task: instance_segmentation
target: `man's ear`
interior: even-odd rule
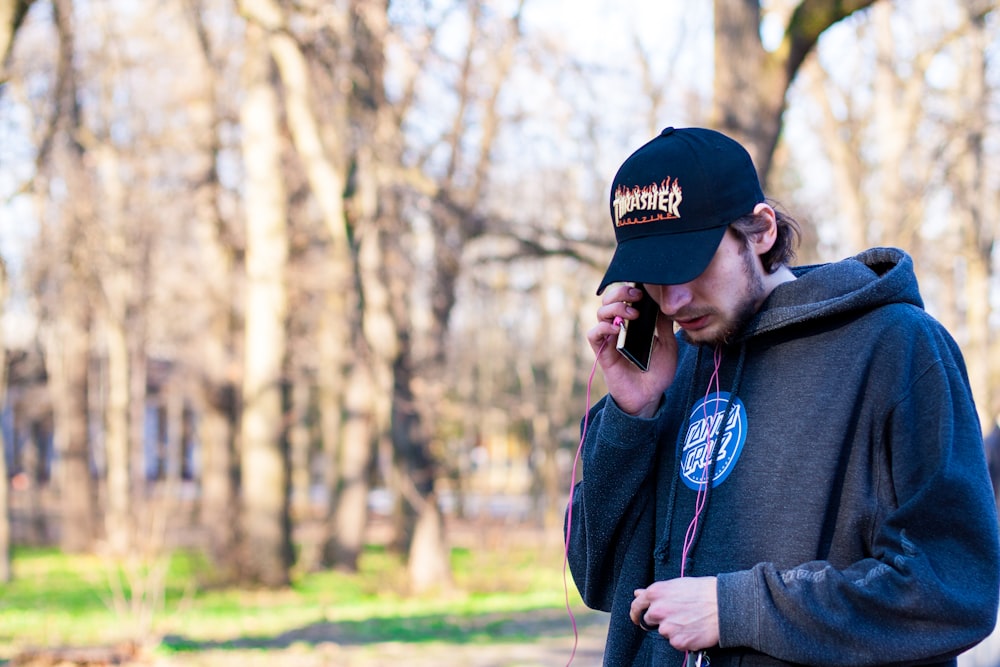
[[[753,210],[753,214],[767,219],[768,224],[766,229],[758,233],[752,234],[748,240],[752,247],[755,255],[759,256],[769,251],[773,246],[777,237],[777,232],[776,215],[774,209],[769,205],[763,202],[757,204]]]

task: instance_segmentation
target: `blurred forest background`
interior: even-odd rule
[[[992,0],[720,0],[697,2],[578,0],[0,0],[0,255],[2,259],[2,444],[0,498],[0,581],[11,578],[11,545],[53,544],[69,553],[130,554],[192,545],[209,555],[220,581],[282,588],[293,570],[353,569],[365,544],[376,539],[407,555],[409,589],[420,592],[449,586],[449,546],[485,531],[513,540],[517,526],[557,546],[593,357],[583,338],[599,302],[593,293],[614,245],[607,204],[611,178],[622,158],[665,126],[707,125],[736,136],[751,149],[769,194],[805,225],[801,263],[839,259],[873,245],[898,245],[913,254],[929,310],[953,332],[965,354],[985,432],[1000,414],[1000,61],[1000,13]]]

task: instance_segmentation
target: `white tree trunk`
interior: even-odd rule
[[[245,99],[241,111],[244,162],[246,170],[245,193],[247,227],[244,373],[243,384],[243,410],[241,426],[242,518],[241,522],[246,576],[266,585],[283,586],[288,580],[287,490],[288,474],[283,439],[282,389],[286,342],[285,324],[287,308],[284,276],[288,253],[286,198],[281,167],[282,144],[279,133],[278,99],[270,81],[270,58],[264,31],[253,22],[247,26],[247,47],[245,69]]]

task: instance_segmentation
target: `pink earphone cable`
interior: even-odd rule
[[[567,514],[566,535],[564,547],[563,580],[566,609],[571,621],[574,637],[572,652],[566,664],[567,667],[572,663],[575,657],[579,642],[579,632],[577,623],[570,604],[567,574],[571,531],[572,527],[573,506],[572,506],[576,482],[576,472],[580,459],[588,427],[591,398],[591,392],[600,356],[608,344],[608,338],[605,338],[597,354],[588,379],[586,393],[586,407],[581,435],[572,466]],[[621,325],[621,318],[615,318],[615,324]]]
[[[606,337],[597,354],[587,382],[586,397],[586,406],[580,440],[575,455],[571,472],[570,488],[567,509],[566,535],[564,547],[563,580],[566,609],[571,621],[574,637],[573,649],[565,667],[570,666],[575,657],[579,642],[579,629],[570,603],[567,573],[573,512],[573,501],[576,483],[576,473],[588,429],[592,387],[600,357],[609,342]],[[683,577],[688,554],[692,546],[698,522],[707,500],[707,489],[711,481],[706,478],[699,487],[696,497],[694,514],[686,532],[682,552],[680,576]],[[721,349],[717,347],[714,354],[714,370],[706,389],[705,399],[702,405],[704,419],[708,420],[707,401],[714,387],[716,394],[720,392],[719,374],[721,363]],[[703,464],[703,474],[707,476],[712,453],[712,433],[715,429],[710,429]],[[621,324],[621,318],[615,318],[615,324]],[[714,417],[718,415],[718,403]]]
[[[702,461],[703,483],[699,486],[696,497],[694,514],[686,532],[682,551],[680,577],[685,576],[685,568],[690,550],[693,544],[698,522],[707,500],[707,490],[711,480],[707,479],[711,459],[714,454],[713,449],[713,442],[714,428],[708,428],[706,438],[706,446]],[[704,420],[708,423],[707,402],[714,387],[716,395],[720,393],[719,373],[722,358],[721,349],[716,346],[714,354],[714,370],[708,384],[702,406]],[[712,426],[720,411],[717,401]]]

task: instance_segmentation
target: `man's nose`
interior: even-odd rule
[[[682,308],[692,301],[691,291],[687,285],[682,284],[680,285],[665,285],[660,287],[659,302],[661,311],[668,315],[674,315]]]

